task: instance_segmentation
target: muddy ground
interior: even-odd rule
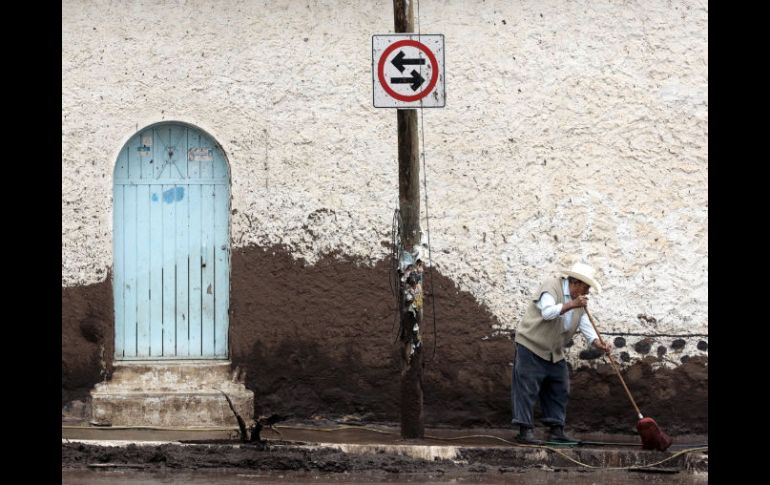
[[[399,365],[393,296],[389,284],[389,265],[383,260],[373,267],[335,256],[327,256],[313,266],[292,258],[285,249],[251,247],[234,249],[232,259],[230,322],[233,364],[246,371],[246,386],[256,394],[255,414],[289,414],[300,418],[351,416],[370,422],[398,422]],[[452,281],[435,270],[431,273],[434,285],[438,343],[435,359],[430,360],[434,343],[432,305],[426,297],[423,331],[425,344],[424,405],[427,426],[506,426],[510,421],[511,335],[493,333],[495,317],[468,293],[459,290]],[[102,368],[110,372],[113,349],[112,287],[109,276],[105,282],[82,287],[62,288],[62,402],[87,399],[89,390],[101,379]],[[653,371],[652,364],[662,357],[651,355],[623,371],[645,415],[654,417],[670,433],[708,433],[708,380],[707,357],[693,357],[676,368]],[[635,423],[633,411],[609,363],[597,367],[573,370],[568,425],[578,431],[630,432]],[[106,364],[100,362],[100,348],[105,348]],[[426,294],[431,293],[431,277],[426,278]]]
[[[267,448],[244,445],[238,449],[228,446],[204,445],[181,446],[172,444],[149,446],[106,447],[77,443],[62,443],[62,468],[73,468],[102,463],[143,465],[147,468],[165,467],[182,469],[233,468],[268,470],[346,472],[378,469],[395,473],[438,472],[454,469],[457,465],[447,460],[437,461],[428,461],[402,456],[384,454],[352,455],[329,449],[308,450]]]
[[[78,468],[185,469],[246,469],[272,471],[312,471],[338,473],[353,473],[367,471],[382,471],[395,474],[456,474],[465,472],[484,473],[515,473],[535,468],[539,469],[585,471],[615,467],[641,468],[652,465],[650,471],[664,470],[674,472],[708,471],[707,458],[658,452],[623,451],[605,452],[593,450],[564,450],[559,453],[520,447],[502,447],[460,448],[453,459],[422,459],[395,453],[383,449],[378,452],[360,453],[348,453],[326,447],[309,447],[298,443],[273,441],[258,445],[229,443],[220,440],[204,444],[178,444],[106,446],[74,442],[62,442],[62,469]],[[576,460],[587,465],[582,467],[571,460]],[[668,458],[664,466],[656,464]]]

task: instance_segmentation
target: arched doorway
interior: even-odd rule
[[[113,280],[115,311],[115,360],[208,359],[226,359],[228,355],[228,324],[230,257],[229,219],[230,211],[230,178],[228,161],[219,144],[201,129],[179,122],[161,122],[139,130],[122,148],[114,169],[113,208]]]

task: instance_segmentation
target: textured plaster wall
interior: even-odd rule
[[[420,31],[445,34],[447,107],[423,112],[433,265],[491,310],[503,331],[515,327],[525,300],[543,276],[581,257],[598,267],[605,290],[594,302],[594,312],[606,332],[679,335],[708,334],[708,6],[700,1],[421,1]],[[180,120],[204,128],[222,144],[232,166],[232,238],[234,247],[282,245],[311,263],[335,250],[370,264],[385,257],[398,190],[395,111],[372,108],[371,34],[393,33],[392,1],[145,1],[119,2],[67,0],[62,5],[62,286],[80,286],[104,280],[112,263],[112,170],[119,148],[137,130],[159,120]],[[692,354],[702,337],[684,339]]]

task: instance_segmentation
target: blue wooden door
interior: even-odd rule
[[[230,182],[228,166],[223,152],[212,138],[200,130],[180,123],[161,123],[150,126],[134,135],[121,150],[114,171],[113,246],[114,267],[113,280],[115,311],[115,358],[120,360],[171,359],[226,359],[228,352],[228,327],[230,252],[229,224]]]

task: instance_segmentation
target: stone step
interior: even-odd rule
[[[237,421],[228,404],[221,394],[183,393],[124,394],[105,393],[92,396],[93,421],[114,426],[160,426],[164,427],[183,426],[212,427],[237,426]],[[253,394],[248,392],[228,394],[235,408],[248,425],[253,415]]]
[[[234,376],[228,361],[145,361],[141,362],[120,362],[115,364],[111,380],[97,384],[91,392],[92,415],[94,422],[116,426],[237,426],[237,421],[221,391],[225,392],[242,418],[248,423],[253,417],[253,394]]]
[[[138,387],[142,389],[172,389],[180,386],[207,387],[218,386],[227,381],[242,381],[242,376],[234,376],[229,361],[157,361],[127,362],[115,362],[110,384],[114,386]]]

